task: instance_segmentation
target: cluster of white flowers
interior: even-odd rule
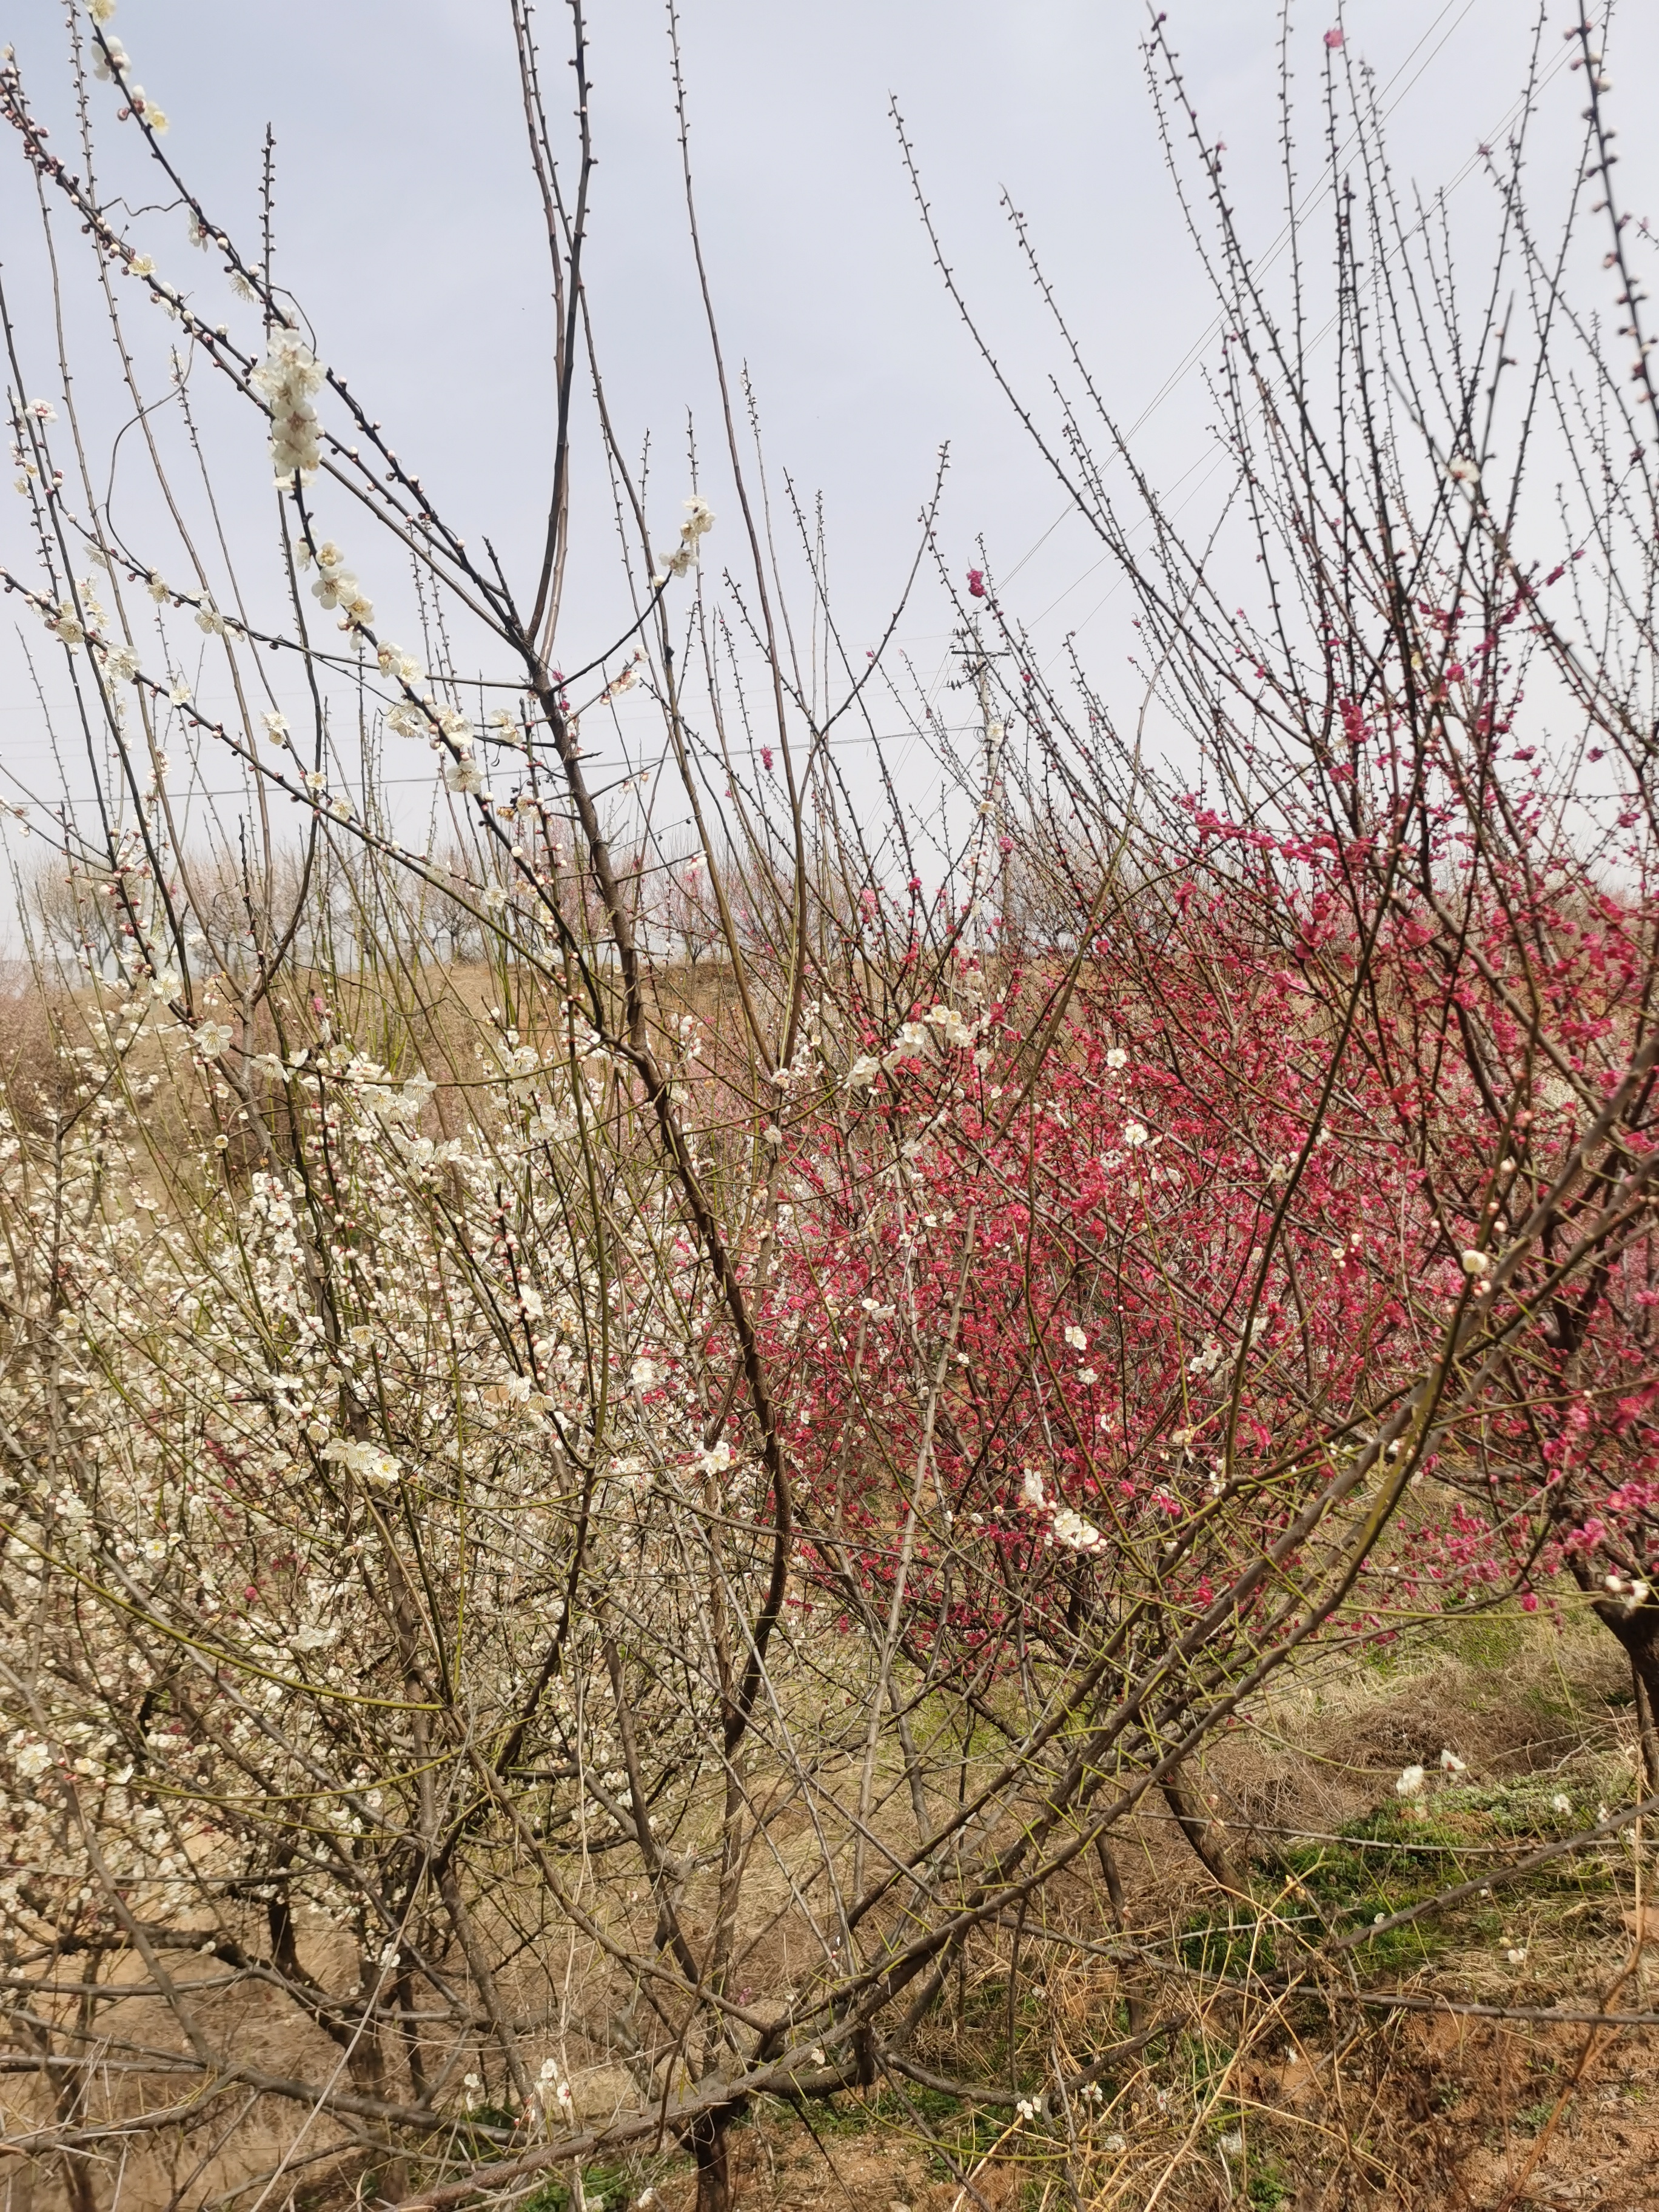
[[[1411,1799],[1420,1796],[1425,1790],[1428,1779],[1428,1771],[1421,1763],[1413,1763],[1404,1768],[1397,1778],[1395,1785],[1395,1795],[1402,1799]],[[1467,1772],[1467,1762],[1449,1747],[1442,1749],[1437,1764],[1441,1773],[1449,1778]]]
[[[977,1034],[977,1024],[968,1023],[957,1010],[942,1003],[933,1006],[923,1018],[925,1023],[935,1031],[945,1047],[955,1049],[970,1049]]]
[[[0,1820],[14,1873],[0,1879],[0,1943],[45,1960],[91,1930],[118,1929],[108,1882],[144,1920],[214,1933],[222,1898],[264,1878],[281,1821],[366,1856],[360,1895],[319,1850],[290,1893],[342,1930],[373,1892],[374,1852],[395,1852],[412,1819],[408,1778],[420,1771],[404,1674],[384,1626],[418,1589],[450,1625],[465,1612],[468,1708],[489,1733],[512,1726],[545,1650],[545,1608],[525,1600],[567,1572],[570,1497],[562,1455],[568,1440],[599,1468],[584,1541],[594,1576],[629,1578],[631,1615],[684,1646],[674,1537],[653,1534],[666,1485],[702,1503],[698,1468],[736,1484],[742,1463],[729,1441],[702,1449],[696,1396],[669,1387],[710,1323],[702,1295],[677,1282],[664,1309],[638,1289],[601,1354],[592,1323],[609,1303],[592,1235],[572,1235],[588,1114],[575,1111],[568,1055],[502,1025],[477,1120],[447,1135],[432,1127],[434,1085],[422,1073],[402,1079],[321,1025],[312,1043],[250,1055],[239,1072],[282,1121],[287,1151],[236,1181],[143,1135],[153,1117],[117,1083],[62,1146],[38,1142],[0,1110],[0,1300],[35,1322],[0,1376],[0,1414],[27,1465],[49,1433],[48,1477],[0,1480],[0,1589],[11,1609],[73,1639],[88,1663],[0,1687]],[[600,1655],[578,1638],[538,1710],[549,1765],[571,1777],[547,1792],[538,1826],[578,1838],[598,1811],[582,1778],[620,1774],[608,1699],[572,1680]],[[212,1111],[230,1116],[197,1158],[204,1163],[235,1126],[236,1095],[222,1081],[233,1027],[214,1012],[153,1030],[160,1078],[175,1085],[169,1128]],[[607,1220],[608,1266],[644,1285],[677,1218],[671,1190],[631,1161],[627,1231]],[[181,1644],[211,1656],[210,1672],[181,1699],[168,1692]],[[651,1718],[659,1763],[678,1717]],[[551,2106],[568,2112],[569,2084],[550,2074]],[[85,1832],[64,1819],[71,1778]],[[418,1526],[418,1571],[401,1530]],[[371,1929],[370,1960],[392,1931]]]
[[[600,702],[607,702],[621,696],[635,686],[644,676],[647,667],[646,657],[642,650],[637,650],[618,674],[608,683],[599,695]]]
[[[1022,1501],[1028,1509],[1048,1517],[1047,1538],[1066,1548],[1083,1554],[1103,1549],[1105,1540],[1102,1531],[1068,1505],[1048,1498],[1041,1473],[1028,1468],[1022,1474]]]
[[[1223,1364],[1226,1356],[1224,1346],[1219,1339],[1212,1335],[1206,1338],[1201,1348],[1187,1364],[1187,1371],[1190,1376],[1205,1380],[1213,1380]]]
[[[331,541],[325,541],[316,550],[317,579],[311,586],[312,593],[326,611],[340,610],[343,628],[365,627],[373,620],[374,608],[353,573],[346,568],[343,551]],[[301,566],[309,568],[309,548],[299,548]]]
[[[289,489],[296,476],[303,482],[311,479],[320,465],[320,428],[313,398],[325,381],[325,371],[296,331],[280,326],[271,332],[264,362],[250,380],[264,400],[271,418],[270,452],[275,480],[279,488]]]
[[[392,677],[405,684],[414,685],[422,682],[423,672],[420,664],[395,644],[384,640],[377,647],[377,664],[381,675]]]
[[[1624,1601],[1624,1610],[1627,1613],[1634,1612],[1646,1602],[1651,1593],[1650,1584],[1640,1577],[1628,1579],[1615,1571],[1609,1571],[1604,1577],[1604,1585],[1611,1595]]]
[[[334,1438],[323,1449],[324,1459],[343,1466],[364,1480],[380,1486],[396,1485],[403,1470],[396,1455],[372,1441],[349,1441]]]
[[[1103,1547],[1105,1540],[1101,1530],[1069,1507],[1060,1506],[1054,1509],[1050,1532],[1055,1542],[1068,1549],[1082,1553],[1097,1551]]]
[[[130,60],[119,40],[112,36],[106,36],[102,46],[94,47],[92,62],[93,75],[100,82],[109,82],[118,70],[124,77],[130,67]],[[107,21],[113,12],[112,7],[101,17],[93,9],[94,20],[100,22]]]
[[[94,42],[92,60],[93,76],[100,82],[112,82],[118,72],[131,113],[143,118],[155,134],[163,135],[168,128],[168,118],[157,103],[145,94],[143,86],[129,82],[131,63],[118,39],[105,33],[101,46]],[[114,0],[87,0],[88,14],[94,23],[100,27],[112,18],[115,9]]]
[[[890,1071],[905,1060],[919,1058],[925,1054],[930,1043],[929,1032],[924,1022],[913,1019],[903,1023],[895,1035],[888,1051],[883,1056],[882,1066]]]
[[[661,587],[670,578],[685,575],[696,559],[698,541],[713,527],[715,517],[706,501],[698,495],[686,500],[687,519],[681,527],[679,543],[672,555],[659,555],[659,572],[653,579],[653,586]]]
[[[844,1082],[852,1089],[866,1088],[883,1069],[892,1072],[905,1061],[925,1058],[935,1039],[945,1049],[970,1049],[978,1033],[977,1024],[968,1023],[957,1010],[939,1003],[921,1018],[905,1021],[896,1032],[887,1049],[879,1057],[867,1054],[859,1054],[849,1066]]]

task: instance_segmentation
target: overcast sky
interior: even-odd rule
[[[753,372],[772,469],[824,495],[834,568],[852,632],[868,637],[906,569],[939,445],[952,451],[943,525],[953,565],[966,566],[982,532],[1000,574],[1030,554],[1014,594],[1051,644],[1078,626],[1085,650],[1122,657],[1100,551],[1065,507],[945,301],[915,214],[888,107],[901,106],[952,263],[1012,373],[1040,407],[1058,356],[998,204],[1005,185],[1024,215],[1110,404],[1130,423],[1164,393],[1140,434],[1155,474],[1169,482],[1203,453],[1205,410],[1199,374],[1169,384],[1210,327],[1208,303],[1162,162],[1139,51],[1146,11],[1122,0],[681,0],[702,224],[728,358]],[[114,22],[143,84],[173,118],[168,149],[225,226],[254,239],[260,138],[268,120],[278,140],[277,272],[305,305],[326,359],[343,372],[469,538],[488,534],[521,574],[538,534],[548,367],[546,279],[523,142],[505,0],[123,0]],[[679,195],[665,15],[661,0],[592,0],[589,23],[598,170],[588,275],[614,410],[630,441],[653,434],[659,526],[668,538],[684,489],[686,410],[706,451],[717,434]],[[1348,47],[1375,67],[1401,176],[1425,191],[1455,184],[1455,205],[1477,239],[1489,190],[1473,157],[1513,112],[1534,17],[1529,0],[1353,0],[1342,15]],[[1277,233],[1278,12],[1268,0],[1172,0],[1170,21],[1206,127],[1224,137],[1243,222],[1265,245]],[[1625,203],[1645,214],[1654,164],[1635,125],[1659,91],[1659,8],[1632,8],[1608,48],[1626,131]],[[40,106],[68,126],[58,0],[0,0],[0,18]],[[590,506],[574,558],[562,647],[574,656],[598,642],[617,603],[600,514]],[[1334,0],[1296,10],[1293,64],[1304,92],[1316,86]],[[555,110],[568,108],[565,8],[544,0],[540,21]],[[1580,81],[1560,71],[1546,90],[1543,155],[1568,144]],[[938,598],[923,594],[904,633],[920,663],[945,651],[946,624]],[[27,222],[27,178],[0,161],[0,239]],[[14,761],[29,714],[9,672],[3,741]],[[1545,48],[1553,64],[1572,14],[1555,1]],[[1544,158],[1533,181],[1547,203],[1560,182]]]

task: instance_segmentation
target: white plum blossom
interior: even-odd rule
[[[1145,1146],[1148,1139],[1148,1132],[1144,1124],[1132,1119],[1125,1124],[1121,1133],[1121,1140],[1125,1146],[1132,1151]]]
[[[51,1752],[48,1745],[31,1731],[21,1731],[10,1740],[8,1750],[17,1771],[21,1778],[32,1779],[43,1773],[51,1763]]]
[[[317,550],[318,578],[310,589],[324,608],[331,611],[338,607],[349,626],[363,626],[373,620],[374,607],[362,592],[355,575],[345,568],[342,552],[333,543],[326,542]]]
[[[363,1480],[385,1487],[397,1483],[403,1471],[397,1455],[374,1442],[336,1439],[324,1448],[323,1458],[343,1465]]]
[[[1099,1529],[1069,1507],[1062,1506],[1056,1509],[1052,1521],[1052,1533],[1056,1542],[1069,1549],[1080,1553],[1091,1552],[1100,1547],[1104,1540]]]
[[[1065,1340],[1067,1346],[1080,1352],[1087,1349],[1087,1336],[1080,1327],[1073,1324],[1067,1326],[1064,1333]]]
[[[444,781],[451,792],[465,795],[481,792],[484,787],[484,779],[482,769],[469,752],[447,764],[444,773]]]
[[[1225,1349],[1219,1339],[1211,1335],[1206,1339],[1203,1347],[1188,1364],[1188,1372],[1194,1376],[1212,1380],[1225,1359]]]
[[[679,544],[672,555],[658,555],[659,571],[653,580],[653,585],[659,587],[672,577],[684,576],[696,560],[699,539],[713,527],[715,517],[705,501],[695,495],[684,502],[688,512],[686,521],[681,526]]]
[[[976,1025],[967,1023],[957,1011],[944,1004],[933,1006],[923,1018],[925,1024],[937,1030],[944,1044],[950,1048],[964,1049],[971,1048],[976,1034]]]
[[[646,661],[643,649],[636,651],[617,675],[608,683],[599,696],[601,702],[608,702],[623,694],[641,680],[646,672]]]
[[[325,371],[296,331],[278,326],[270,334],[264,362],[252,374],[251,380],[266,404],[271,417],[270,452],[275,479],[279,487],[288,489],[296,475],[304,482],[313,477],[320,465],[320,429],[312,397],[324,383]]]
[[[882,1065],[890,1070],[903,1060],[921,1057],[927,1051],[929,1042],[928,1031],[923,1022],[912,1020],[903,1024],[896,1033],[887,1052],[883,1057]]]

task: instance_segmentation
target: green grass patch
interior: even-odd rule
[[[607,2212],[622,2212],[640,2187],[639,2172],[629,2166],[599,2164],[582,2169],[582,2196],[587,2203],[600,2198]],[[574,2192],[568,2170],[564,2174],[548,2178],[533,2193],[522,2200],[522,2212],[572,2212]],[[576,2205],[573,2212],[581,2212],[581,2206]]]
[[[1506,1783],[1431,1787],[1422,1799],[1388,1801],[1343,1828],[1334,1840],[1289,1843],[1279,1855],[1334,1932],[1345,1935],[1433,1899],[1439,1892],[1492,1874],[1530,1847],[1570,1836],[1594,1818],[1584,1792],[1555,1780],[1526,1778]],[[1384,1929],[1363,1950],[1367,1962],[1390,1972],[1425,1963],[1456,1933],[1494,1933],[1503,1916],[1492,1900],[1465,1898],[1442,1917],[1431,1912],[1402,1928]],[[1504,1888],[1504,1899],[1595,1897],[1609,1890],[1610,1879],[1598,1854],[1565,1855]],[[1277,1869],[1262,1869],[1263,1884]]]
[[[1291,2199],[1295,2192],[1295,2184],[1278,2160],[1270,2157],[1249,2160],[1244,2176],[1244,2199],[1257,2212],[1276,2212],[1278,2208]]]

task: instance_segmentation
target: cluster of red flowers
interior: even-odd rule
[[[1588,883],[1444,869],[1426,892],[1400,874],[1386,840],[1303,825],[1273,836],[1194,807],[1190,842],[1166,856],[1160,889],[1127,897],[1077,960],[962,961],[943,979],[958,1042],[919,1004],[898,1038],[865,1038],[878,1072],[788,1133],[792,1194],[767,1321],[776,1371],[788,1376],[789,1452],[817,1572],[857,1606],[902,1577],[916,1649],[1062,1636],[1084,1610],[1142,1598],[1191,1620],[1235,1585],[1403,1406],[1415,1410],[1377,1458],[1377,1480],[1404,1461],[1410,1480],[1358,1564],[1343,1621],[1376,1633],[1420,1610],[1577,1579],[1615,1626],[1639,1614],[1659,1574],[1659,1439],[1652,1348],[1653,1273],[1641,1197],[1620,1183],[1650,1148],[1647,1080],[1631,1061],[1640,1032],[1644,912]],[[1439,843],[1455,849],[1459,817],[1446,809]]]

